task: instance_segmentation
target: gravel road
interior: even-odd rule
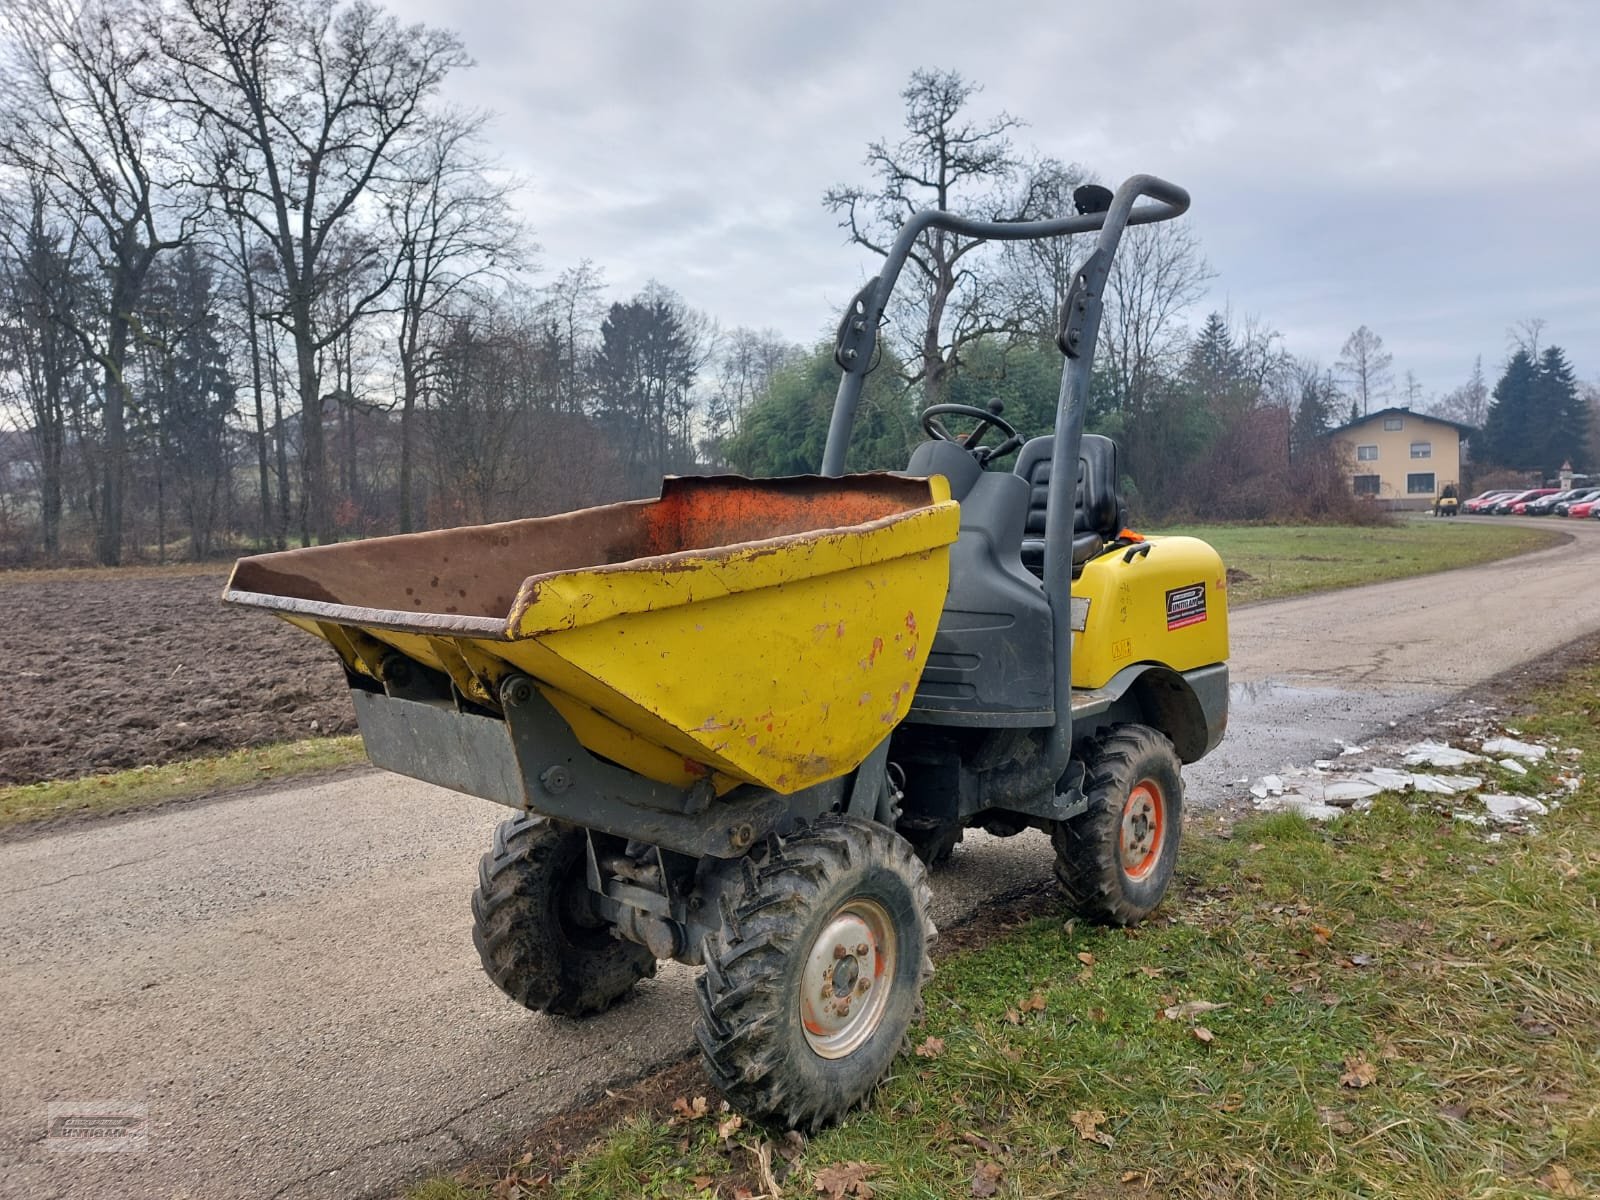
[[[691,972],[670,964],[621,1008],[584,1024],[526,1013],[502,998],[482,976],[470,942],[467,900],[478,859],[504,809],[372,771],[0,844],[0,1197],[333,1197],[392,1192],[427,1167],[499,1144],[505,1135],[623,1078],[680,1057],[690,1044]],[[1600,522],[1570,522],[1573,543],[1510,561],[1436,576],[1250,607],[1233,614],[1234,713],[1227,742],[1187,774],[1192,805],[1220,804],[1232,780],[1309,759],[1410,715],[1600,628]],[[987,898],[1048,876],[1049,845],[1034,833],[1002,842],[978,834],[935,876],[936,920],[949,923]],[[124,1153],[81,1153],[44,1138],[49,1103],[110,1101],[144,1108],[148,1140]]]

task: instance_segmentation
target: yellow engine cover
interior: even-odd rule
[[[1159,662],[1181,672],[1225,661],[1228,655],[1226,571],[1218,553],[1207,543],[1194,537],[1153,537],[1141,546],[1106,554],[1087,562],[1072,588],[1073,622],[1072,687],[1097,689],[1123,668],[1136,663]]]

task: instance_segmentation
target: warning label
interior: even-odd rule
[[[1206,593],[1204,582],[1192,584],[1166,591],[1167,627],[1169,631],[1204,622],[1207,616]]]

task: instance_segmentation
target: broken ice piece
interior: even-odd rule
[[[1492,754],[1508,754],[1536,761],[1543,759],[1549,751],[1546,747],[1506,737],[1498,737],[1483,743],[1483,751]]]
[[[1411,774],[1386,767],[1376,767],[1359,773],[1356,778],[1371,784],[1384,791],[1404,791],[1412,785],[1413,778]]]
[[[1426,740],[1413,745],[1406,750],[1403,760],[1406,765],[1411,766],[1427,764],[1437,767],[1457,767],[1482,760],[1481,756],[1436,741]]]
[[[1327,804],[1334,805],[1348,806],[1359,800],[1373,797],[1387,789],[1363,780],[1352,779],[1328,782],[1323,788],[1323,799]]]
[[[1294,793],[1289,793],[1259,800],[1255,806],[1258,810],[1268,812],[1290,812],[1299,814],[1309,820],[1328,820],[1341,815],[1343,810]]]
[[[1507,758],[1499,761],[1499,766],[1517,775],[1527,775],[1527,768],[1515,759]]]
[[[1481,786],[1482,781],[1480,777],[1418,773],[1412,775],[1412,785],[1417,792],[1441,795],[1451,795],[1473,790]]]
[[[1549,810],[1544,804],[1537,800],[1527,797],[1508,795],[1480,794],[1479,799],[1493,819],[1503,822],[1517,822],[1530,815],[1546,815]]]
[[[1345,742],[1341,739],[1336,739],[1341,747],[1340,756],[1350,756],[1364,753],[1366,748],[1361,746],[1355,745]]]
[[[1327,770],[1332,768],[1333,764],[1332,760],[1323,759],[1314,760],[1313,765],[1317,770]]]

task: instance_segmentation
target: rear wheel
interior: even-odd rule
[[[1157,730],[1141,725],[1117,726],[1094,742],[1085,759],[1089,809],[1077,818],[1057,823],[1052,832],[1057,878],[1078,910],[1090,920],[1128,926],[1142,920],[1161,902],[1172,877],[1180,839],[1182,808],[1181,762],[1170,741]]]
[[[905,840],[880,824],[830,813],[782,842],[761,864],[746,870],[736,900],[727,907],[721,929],[704,942],[705,970],[697,989],[700,1011],[696,1032],[710,1078],[734,1107],[751,1118],[812,1131],[839,1118],[873,1089],[906,1043],[907,1030],[921,1012],[921,989],[932,968],[927,951],[934,937],[925,869]]]
[[[472,896],[473,938],[487,975],[503,992],[528,1009],[573,1017],[588,1015],[612,1007],[641,979],[655,974],[656,959],[645,947],[613,937],[610,924],[594,913],[585,876],[584,831],[556,826],[542,818],[523,815],[498,825],[492,850],[481,858],[479,883]]]

